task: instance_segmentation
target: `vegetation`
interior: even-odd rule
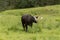
[[[60,4],[60,0],[0,0],[0,11],[10,9],[14,9],[18,8],[16,9],[21,8],[25,8],[36,7],[49,5],[53,5]]]
[[[53,5],[55,6],[50,6],[40,7],[34,8],[20,9],[12,10],[8,10],[1,12],[0,13],[0,40],[60,40],[60,5]],[[24,32],[22,27],[21,23],[20,19],[21,21],[21,16],[24,14],[28,13],[27,14],[42,16],[44,18],[42,19],[38,19],[38,23],[36,25],[34,22],[32,30],[29,26],[28,32]]]

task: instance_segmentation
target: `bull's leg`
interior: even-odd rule
[[[32,22],[30,25],[32,29]]]
[[[26,25],[22,24],[24,30],[25,32],[25,26]]]
[[[31,29],[33,24],[32,23],[31,24],[30,23]]]
[[[25,24],[26,28],[26,33],[28,29],[28,28],[27,24],[26,26]]]

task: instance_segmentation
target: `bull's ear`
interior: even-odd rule
[[[37,15],[33,16],[37,19],[39,16]]]
[[[35,17],[38,18],[38,16]]]

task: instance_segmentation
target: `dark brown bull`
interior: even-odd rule
[[[26,14],[22,16],[21,19],[22,24],[24,31],[26,31],[27,33],[28,25],[32,27],[34,21],[34,23],[37,23],[36,19],[37,17],[36,18],[31,15],[27,14]]]

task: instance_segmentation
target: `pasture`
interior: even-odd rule
[[[60,40],[60,5],[56,5],[52,6],[48,6],[42,7],[33,8],[19,9],[8,10],[0,12],[0,40]],[[21,22],[21,17],[23,14],[27,14],[25,13],[33,15],[37,15],[43,17],[43,19],[38,18],[40,19],[38,19],[38,23],[36,24],[34,23],[32,28],[28,27],[28,32],[23,31],[22,25]]]

